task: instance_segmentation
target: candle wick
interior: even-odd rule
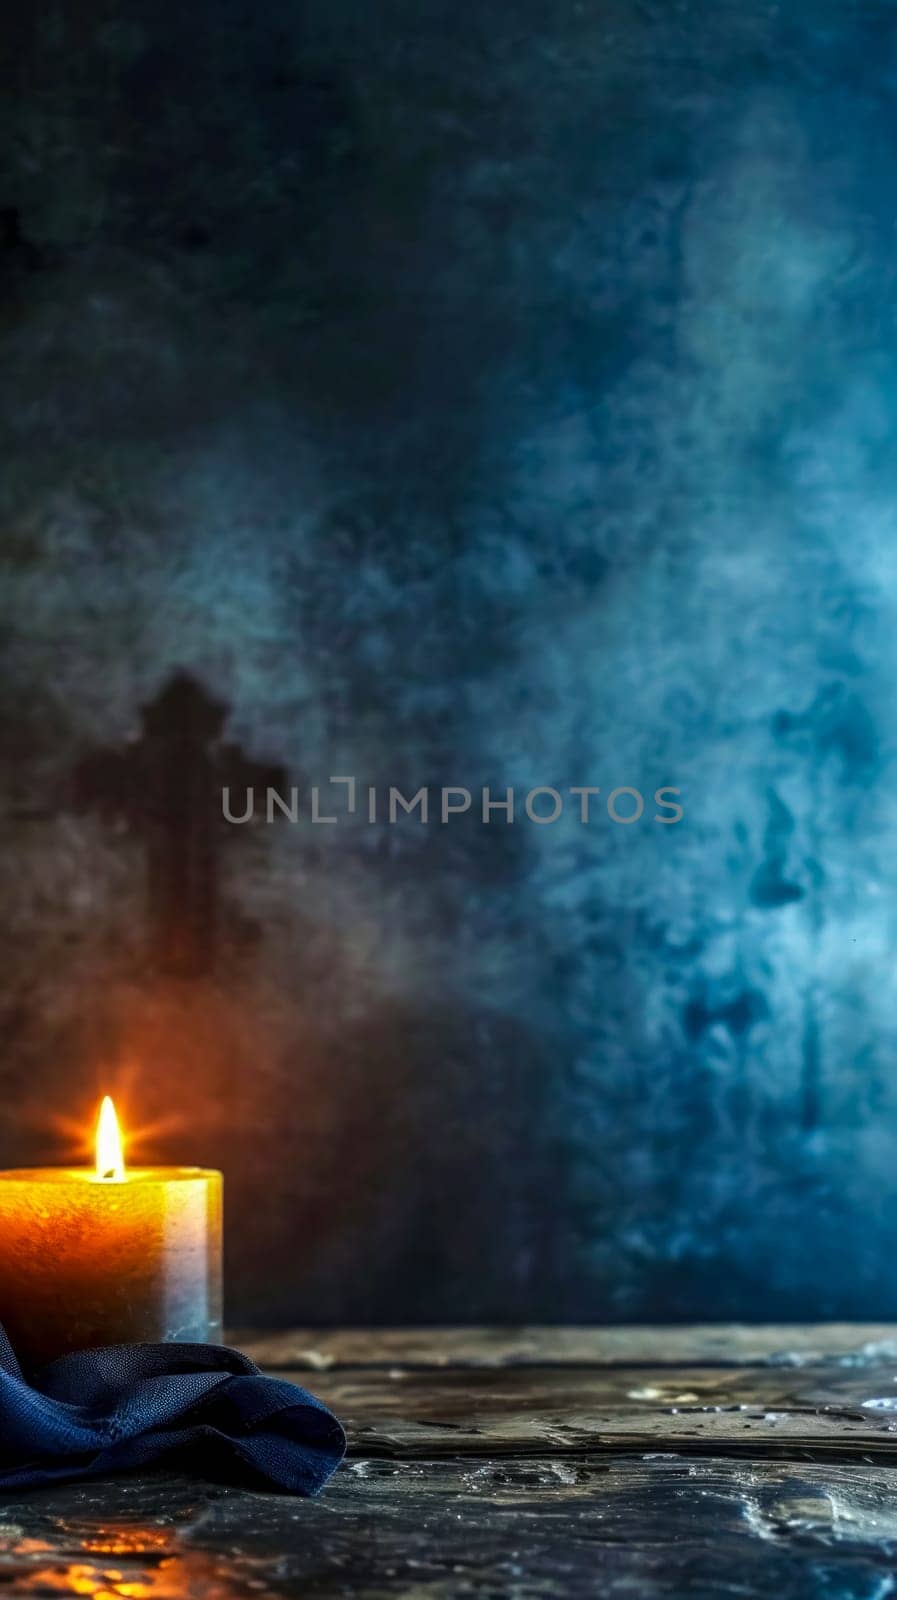
[[[113,1168],[100,1174],[103,1181],[112,1180],[115,1178],[115,1169]]]

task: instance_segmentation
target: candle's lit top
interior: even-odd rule
[[[176,1185],[180,1183],[207,1182],[211,1179],[220,1179],[221,1171],[195,1166],[128,1168],[121,1184],[111,1180],[98,1180],[94,1168],[57,1167],[8,1169],[0,1171],[0,1185],[11,1186],[20,1185],[26,1192],[35,1190],[40,1185],[64,1186],[74,1184],[87,1186],[97,1194],[103,1190],[108,1196],[110,1203],[119,1203],[122,1189],[129,1190],[141,1184]]]
[[[124,1201],[123,1188],[154,1186],[172,1192],[183,1185],[193,1189],[197,1184],[217,1186],[219,1194],[222,1175],[218,1170],[192,1166],[170,1167],[126,1167],[124,1156],[124,1142],[113,1102],[107,1095],[103,1100],[95,1129],[95,1164],[91,1167],[24,1168],[0,1171],[4,1205],[11,1192],[20,1191],[29,1204],[48,1186],[69,1186],[74,1183],[93,1192],[97,1204],[116,1211]]]
[[[123,1182],[125,1178],[125,1168],[121,1135],[113,1101],[107,1095],[102,1102],[96,1132],[96,1178],[103,1181]]]

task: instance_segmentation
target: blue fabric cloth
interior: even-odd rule
[[[305,1496],[318,1493],[339,1464],[346,1448],[342,1426],[321,1402],[298,1385],[263,1375],[247,1357],[225,1347],[174,1343],[114,1346],[74,1353],[55,1360],[26,1382],[4,1330],[0,1327],[0,1487],[15,1488],[116,1473],[164,1460],[202,1473]]]

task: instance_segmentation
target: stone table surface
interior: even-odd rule
[[[343,1330],[231,1335],[261,1365],[312,1387],[345,1420],[350,1440],[348,1460],[319,1499],[311,1502],[194,1480],[168,1471],[3,1497],[0,1501],[0,1586],[8,1595],[79,1595],[101,1600],[246,1600],[250,1597],[495,1597],[616,1596],[779,1597],[788,1600],[884,1600],[897,1594],[897,1325],[780,1327]]]

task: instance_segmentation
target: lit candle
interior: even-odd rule
[[[127,1168],[113,1103],[105,1099],[96,1130],[96,1169],[25,1169],[0,1172],[0,1318],[22,1363],[33,1368],[67,1351],[135,1341],[215,1341],[220,1339],[222,1178],[220,1172],[195,1168]]]

